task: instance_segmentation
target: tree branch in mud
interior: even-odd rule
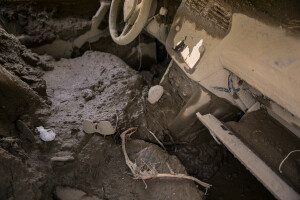
[[[170,171],[170,173],[158,173],[154,167],[149,167],[145,170],[141,167],[134,163],[130,160],[126,150],[126,136],[131,136],[135,131],[136,133],[137,128],[129,128],[129,129],[125,131],[121,134],[122,144],[122,149],[125,159],[127,167],[128,166],[132,173],[134,177],[134,179],[140,179],[144,181],[149,179],[158,178],[177,178],[190,180],[195,182],[207,189],[208,189],[213,185],[211,185],[200,180],[196,178],[185,174],[181,174],[175,173],[173,171],[170,167],[168,163],[167,164]],[[147,184],[146,187],[147,189]]]
[[[158,139],[154,133],[147,128],[146,128],[148,131],[155,139],[164,150],[167,151],[165,147],[162,142]]]

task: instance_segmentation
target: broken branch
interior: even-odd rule
[[[179,178],[184,179],[191,180],[206,188],[208,188],[212,186],[212,185],[209,184],[199,180],[200,179],[198,179],[194,177],[183,174],[176,174],[178,173],[173,174],[163,173],[159,173],[153,176],[144,176],[143,179],[144,180],[155,178]]]
[[[178,174],[173,172],[168,164],[167,164],[169,168],[171,173],[159,173],[153,168],[148,167],[147,171],[142,169],[135,163],[134,163],[130,160],[126,150],[126,135],[128,134],[132,134],[138,129],[136,128],[130,128],[122,133],[121,135],[122,143],[122,148],[125,159],[126,165],[128,166],[132,173],[135,179],[140,179],[144,181],[148,179],[159,178],[177,178],[191,180],[206,188],[206,192],[211,186],[213,186],[200,180],[194,177],[184,174]]]
[[[158,139],[154,133],[147,128],[146,128],[148,131],[155,139],[164,150],[167,151],[162,142]]]

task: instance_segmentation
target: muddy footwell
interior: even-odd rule
[[[196,177],[213,185],[207,194],[206,199],[250,199],[274,199],[273,195],[240,163],[225,147],[217,144],[208,133],[202,133],[202,141],[198,141],[193,144],[182,144],[173,146],[168,148],[170,154],[177,156],[179,160],[183,163],[188,173]],[[203,137],[206,138],[203,142]]]
[[[67,199],[71,196],[78,199],[90,198],[99,199],[215,199],[253,199],[254,192],[258,199],[271,199],[272,197],[260,183],[222,146],[216,144],[207,132],[199,130],[192,143],[179,143],[170,136],[168,125],[186,103],[198,86],[180,73],[180,68],[173,66],[161,84],[164,88],[164,94],[158,103],[153,105],[148,102],[147,95],[150,86],[159,82],[166,67],[154,66],[150,71],[136,72],[118,57],[108,53],[88,51],[78,58],[55,60],[48,56],[38,56],[23,46],[11,35],[2,30],[0,33],[1,41],[9,50],[2,48],[0,53],[1,69],[6,70],[2,75],[8,74],[16,81],[9,87],[0,87],[2,111],[0,117],[0,176],[3,177],[0,182],[0,199]],[[161,179],[147,180],[146,185],[140,180],[135,180],[125,162],[120,142],[120,133],[131,127],[138,127],[137,132],[128,140],[127,149],[130,159],[141,165],[153,166],[161,173],[170,173],[167,162],[175,173],[187,173],[214,185],[204,197],[204,189],[190,181],[178,179]],[[85,134],[82,129],[82,122],[85,118],[97,122],[107,120],[117,127],[116,135],[104,137],[96,134]],[[55,140],[48,142],[42,141],[36,129],[39,125],[56,132]],[[149,130],[155,133],[158,139],[165,144],[168,153],[158,146],[155,138],[150,134]],[[43,92],[37,90],[34,83],[43,83]],[[31,77],[30,81],[26,76]]]

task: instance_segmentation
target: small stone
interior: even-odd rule
[[[51,160],[53,162],[64,162],[73,161],[74,159],[74,157],[72,156],[60,156],[58,157],[52,157]]]
[[[28,64],[34,67],[36,66],[39,61],[39,58],[35,56],[33,56],[35,55],[27,51],[23,53],[21,54],[23,55],[21,55],[24,61]]]
[[[153,104],[157,103],[162,96],[164,91],[162,86],[158,85],[151,87],[148,93],[148,99],[149,103]]]
[[[41,61],[36,64],[43,70],[46,71],[50,71],[54,70],[54,65],[53,65],[49,63],[43,62],[45,61]]]
[[[36,77],[37,76],[30,75],[27,75],[19,77],[22,78],[20,79],[29,84],[31,84],[36,83],[41,81],[42,80]]]
[[[93,91],[89,89],[85,89],[84,91],[83,89],[83,96],[86,101],[88,101],[94,98],[94,96]]]

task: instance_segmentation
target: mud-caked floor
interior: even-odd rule
[[[159,82],[166,67],[153,66],[150,71],[136,72],[120,59],[112,54],[90,51],[77,58],[55,60],[49,56],[39,56],[20,44],[18,40],[1,29],[0,33],[2,48],[0,54],[1,61],[0,96],[1,107],[0,140],[0,199],[149,199],[273,199],[270,193],[222,146],[217,145],[208,134],[202,133],[191,143],[177,143],[168,131],[168,124],[172,121],[191,95],[196,86],[187,80],[176,66],[171,68],[163,83],[164,93],[159,102],[153,105],[148,102],[147,95],[150,86]],[[158,178],[144,181],[136,180],[126,164],[121,144],[120,133],[132,127],[137,127],[137,132],[127,139],[126,149],[130,159],[142,168],[153,169],[158,173],[174,173],[189,174],[213,185],[208,191],[191,181],[175,178]],[[107,120],[117,129],[114,135],[105,137],[97,133],[88,134],[83,131],[82,122],[86,119],[96,122]],[[56,133],[55,140],[46,142],[42,140],[36,128],[41,126]],[[163,142],[168,152],[164,151],[150,132],[150,130],[156,135],[157,139]]]
[[[99,7],[99,1],[94,0],[80,1],[46,1],[42,0],[37,3],[27,1],[13,4],[2,2],[0,8],[0,176],[0,199],[17,200],[22,199],[97,200],[135,200],[144,199],[148,200],[216,199],[220,200],[231,199],[275,199],[266,188],[222,145],[218,145],[195,116],[184,128],[175,120],[178,114],[200,87],[197,83],[190,80],[174,62],[160,83],[170,61],[163,46],[144,33],[129,45],[121,46],[114,43],[108,33],[107,15],[98,28],[104,31],[99,40],[92,43],[87,42],[80,48],[75,48],[65,56],[64,48],[58,45],[51,48],[54,57],[33,53],[29,48],[36,52],[41,53],[38,48],[56,41],[73,41],[92,27],[91,19]],[[242,13],[262,19],[270,15],[275,19],[266,21],[278,24],[292,32],[300,31],[295,20],[299,18],[296,2],[246,0],[239,2],[217,0],[219,1],[204,1],[203,5],[228,3],[232,13]],[[126,150],[131,161],[141,169],[151,170],[157,173],[187,174],[212,185],[208,190],[192,181],[180,178],[156,178],[143,181],[135,177],[126,163],[122,146],[121,134],[133,126],[138,130],[126,140]],[[250,146],[259,143],[271,143],[261,134],[255,140],[251,140],[253,134],[267,132],[268,127],[263,116],[261,130],[257,131],[252,123],[260,123],[256,115],[242,117],[236,109],[232,109],[232,115],[224,121],[234,130],[243,133],[242,140],[250,142]],[[113,135],[106,136],[96,133],[88,134],[83,131],[83,120],[90,120],[96,123],[104,120],[109,121],[116,130]],[[147,43],[155,43],[158,47],[157,59],[159,63],[155,65],[135,53],[140,41]],[[165,89],[158,103],[150,104],[147,99],[150,87],[159,84]],[[37,128],[41,126],[56,133],[52,141],[43,141]],[[267,152],[271,165],[277,167],[278,163],[272,161],[275,154],[281,159],[283,152],[274,145]],[[159,6],[174,3],[169,11],[171,18],[166,20],[171,23],[180,1],[159,1]],[[285,168],[293,182],[297,182],[297,170],[291,171],[287,163]],[[182,130],[180,138],[171,132],[170,126]],[[202,1],[189,0],[186,4],[199,5]],[[229,104],[220,100],[214,102],[221,107]],[[207,26],[207,31],[216,32],[216,26]],[[257,153],[265,155],[266,148],[260,148]],[[246,117],[251,123],[240,127],[245,122]],[[300,165],[298,160],[294,168]],[[158,140],[164,145],[163,149]]]
[[[179,179],[175,180],[157,179],[144,182],[139,180],[135,180],[126,165],[120,143],[119,133],[127,128],[144,124],[138,123],[144,120],[145,95],[148,90],[142,76],[125,64],[122,60],[111,54],[96,52],[86,52],[83,56],[74,59],[48,60],[48,64],[55,67],[46,73],[39,71],[39,78],[45,81],[47,95],[40,99],[40,104],[34,113],[27,114],[26,109],[17,116],[12,116],[18,119],[16,131],[8,133],[6,137],[2,134],[1,145],[1,194],[1,199],[85,199],[89,197],[95,199],[201,199],[203,194],[193,182]],[[167,162],[175,173],[187,173],[177,157],[169,155],[156,145],[139,140],[129,140],[127,147],[130,158],[136,162],[141,164],[154,166],[157,171],[163,173],[169,172]],[[93,121],[108,120],[117,127],[117,133],[113,136],[104,137],[96,134],[85,134],[82,129],[82,122],[85,118]],[[46,142],[42,141],[35,127],[42,126],[55,132],[57,137],[52,141]],[[147,140],[150,134],[139,130],[134,137]],[[2,98],[0,103],[7,104],[8,99]],[[19,46],[18,42],[12,39],[11,43]],[[16,57],[20,57],[17,50]],[[27,104],[18,106],[32,106]],[[6,91],[1,91],[4,96]],[[28,69],[33,68],[29,64]],[[21,61],[17,60],[14,64]]]

